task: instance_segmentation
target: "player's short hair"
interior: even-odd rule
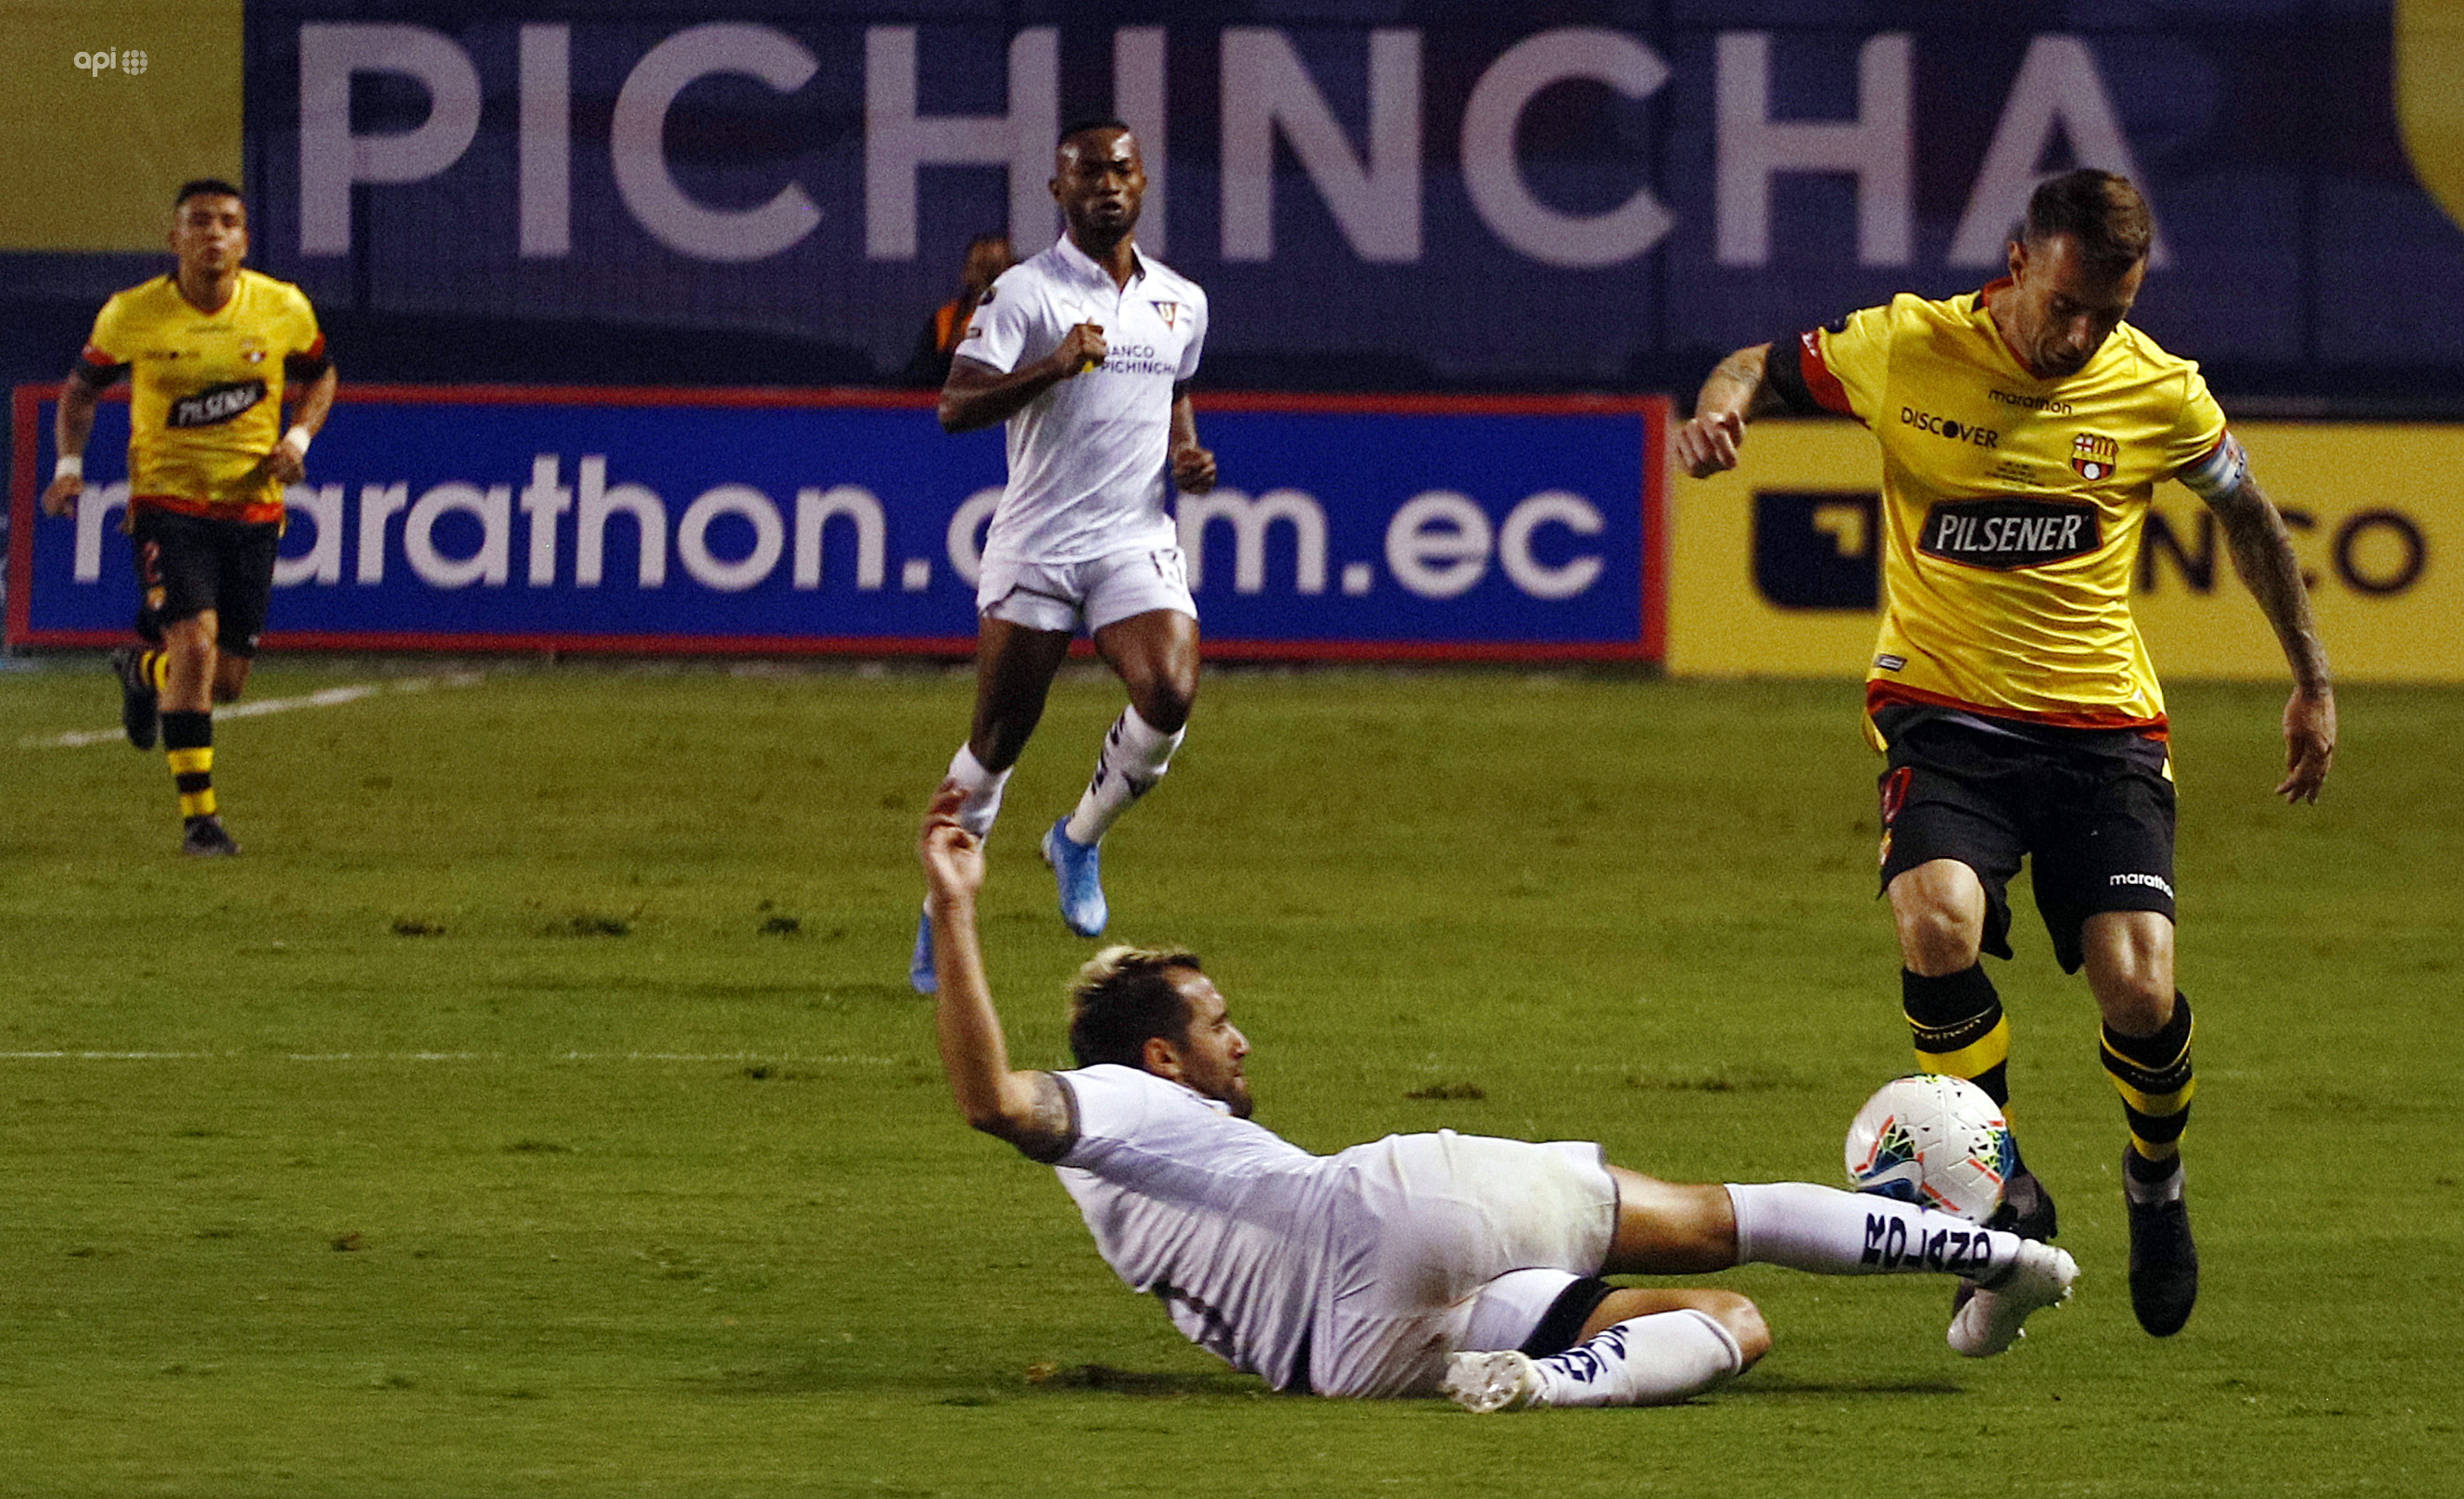
[[[1102,950],[1084,964],[1068,986],[1070,1047],[1081,1068],[1108,1062],[1142,1069],[1145,1042],[1158,1036],[1177,1045],[1186,1044],[1191,1017],[1189,1005],[1173,981],[1173,971],[1203,972],[1198,956],[1182,949],[1141,949],[1119,943]]]
[[[1125,133],[1134,133],[1130,125],[1119,119],[1107,117],[1083,119],[1069,123],[1061,131],[1056,143],[1056,148],[1065,147],[1081,135],[1099,130],[1115,130]]]
[[[2048,179],[2036,187],[2030,199],[2022,231],[2023,242],[2034,248],[2061,235],[2073,236],[2087,266],[2103,275],[2120,276],[2147,257],[2153,235],[2152,218],[2145,200],[2126,176],[2084,166]]]
[[[245,200],[239,187],[225,180],[217,178],[200,178],[189,180],[182,184],[175,193],[174,204],[175,212],[191,198],[202,196],[229,196]]]

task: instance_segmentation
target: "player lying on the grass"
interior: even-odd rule
[[[958,825],[963,790],[945,783],[928,811],[919,847],[939,978],[935,1021],[942,1062],[967,1122],[1058,1168],[1107,1261],[1132,1289],[1156,1295],[1191,1340],[1281,1389],[1356,1398],[1447,1394],[1475,1412],[1546,1405],[1651,1404],[1679,1400],[1729,1380],[1767,1353],[1771,1337],[1753,1302],[1725,1289],[1611,1287],[1599,1275],[1701,1273],[1756,1261],[1824,1274],[1931,1272],[1969,1276],[1985,1288],[1954,1315],[1947,1340],[1959,1354],[1987,1357],[2011,1346],[2031,1312],[2065,1299],[2078,1270],[2067,1252],[1928,1209],[1807,1183],[1694,1185],[1664,1182],[1607,1163],[1598,1145],[1432,1134],[1394,1135],[1326,1157],[1312,1156],[1253,1122],[1243,1061],[1250,1047],[1193,955],[1111,947],[1084,966],[1071,991],[1070,1040],[1079,1067],[1064,1071],[1012,1070],[984,971],[976,914],[984,872],[980,840]]]

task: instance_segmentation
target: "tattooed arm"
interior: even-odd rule
[[[2337,737],[2337,717],[2330,672],[2288,530],[2277,509],[2252,478],[2238,442],[2229,434],[2218,444],[2218,456],[2202,465],[2217,481],[2206,485],[2185,476],[2220,520],[2235,568],[2278,637],[2296,684],[2283,716],[2288,773],[2276,791],[2290,802],[2315,803],[2332,763]]]
[[[1786,409],[1785,402],[1767,378],[1771,344],[1760,344],[1733,352],[1713,370],[1698,395],[1694,416],[1677,430],[1672,445],[1680,466],[1693,477],[1702,478],[1736,467],[1746,426],[1750,420]]]
[[[1008,1141],[1034,1160],[1052,1161],[1065,1155],[1076,1138],[1073,1113],[1066,1086],[1049,1072],[1010,1069],[1002,1027],[989,993],[977,929],[976,899],[985,876],[980,840],[958,826],[956,814],[964,793],[946,782],[934,798],[923,829],[918,852],[925,871],[937,977],[936,1027],[939,1053],[958,1107],[971,1127]]]

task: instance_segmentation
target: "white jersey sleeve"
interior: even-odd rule
[[[1195,378],[1199,366],[1202,347],[1208,328],[1210,312],[1206,296],[1192,283],[1184,283],[1193,299],[1192,310],[1195,326],[1181,351],[1177,381],[1183,384]]]
[[[998,277],[978,303],[955,354],[1007,374],[1015,370],[1035,341],[1038,298],[1035,282],[1014,267]]]

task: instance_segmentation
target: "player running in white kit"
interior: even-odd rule
[[[1313,1156],[1251,1121],[1245,1041],[1193,955],[1112,947],[1087,964],[1072,989],[1070,1040],[1080,1067],[1062,1072],[1013,1070],[984,975],[975,910],[984,872],[980,840],[959,823],[964,788],[945,783],[926,818],[920,849],[939,975],[936,1024],[941,1061],[967,1122],[1058,1168],[1107,1262],[1133,1290],[1155,1295],[1187,1337],[1280,1389],[1353,1398],[1447,1394],[1471,1410],[1679,1401],[1734,1378],[1768,1352],[1771,1335],[1752,1302],[1726,1289],[1608,1286],[1602,1274],[1700,1273],[1757,1261],[1824,1274],[1934,1272],[1971,1278],[1983,1288],[1953,1317],[1947,1341],[1961,1355],[1988,1357],[2010,1347],[2029,1313],[2065,1299],[2078,1270],[2067,1252],[1911,1204],[1804,1183],[1690,1185],[1662,1181],[1607,1163],[1598,1145],[1432,1134],[1395,1135],[1326,1157]]]
[[[1114,820],[1161,778],[1181,739],[1199,678],[1199,630],[1170,503],[1174,488],[1203,495],[1216,483],[1215,457],[1199,444],[1186,386],[1198,369],[1208,320],[1203,291],[1137,250],[1133,235],[1146,182],[1135,140],[1118,121],[1073,126],[1061,139],[1052,188],[1067,228],[1053,247],[1002,274],[978,304],[957,348],[938,409],[944,429],[957,432],[1006,421],[1008,485],[990,523],[979,583],[978,693],[969,739],[952,760],[947,776],[966,791],[959,821],[979,838],[991,831],[1007,779],[1042,714],[1051,681],[1081,627],[1124,683],[1131,701],[1108,731],[1092,779],[1075,809],[1046,829],[1041,850],[1055,871],[1064,921],[1081,936],[1100,934],[1110,916],[1099,875],[1098,844]],[[935,987],[929,931],[919,922],[910,979],[920,993]]]

